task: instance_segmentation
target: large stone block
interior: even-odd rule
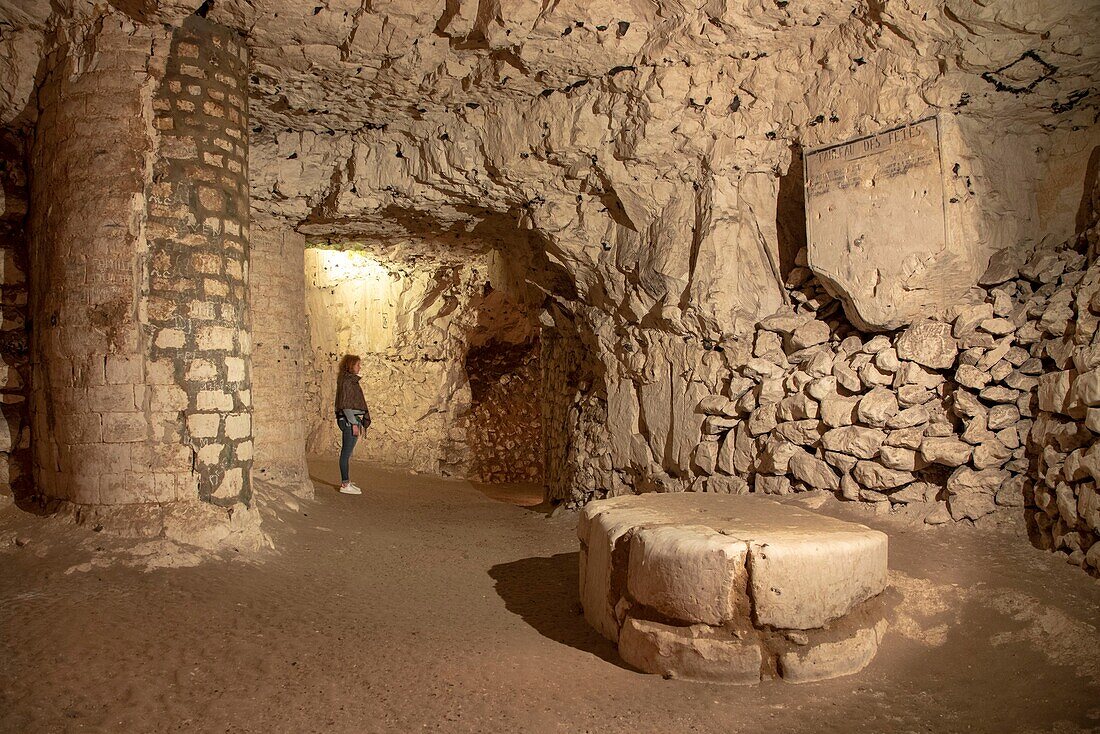
[[[848,317],[860,327],[874,331],[900,328],[961,298],[976,281],[987,263],[972,246],[949,242],[945,211],[944,180],[940,162],[938,121],[931,118],[878,134],[806,152],[805,175],[809,266],[833,294],[842,300]]]
[[[577,530],[581,542],[581,597],[586,619],[604,635],[618,642],[625,659],[646,671],[709,680],[742,680],[746,654],[759,661],[745,646],[758,642],[766,649],[770,630],[815,630],[847,615],[854,607],[885,590],[887,575],[887,537],[880,532],[759,497],[684,493],[626,496],[592,502],[582,511]],[[717,673],[711,664],[728,666],[726,673]],[[737,630],[737,641],[730,638],[730,630]]]
[[[634,533],[630,543],[627,582],[627,590],[635,601],[677,620],[719,625],[733,617],[740,607],[741,615],[747,614],[748,601],[745,594],[747,546],[743,541],[737,541],[704,526],[661,526],[654,528],[641,528]]]
[[[701,625],[681,627],[627,617],[619,637],[619,652],[627,663],[643,671],[680,679],[737,684],[750,684],[761,680],[762,655],[759,644],[754,640],[741,640],[724,629]]]
[[[586,620],[603,635],[614,641],[618,638],[619,623],[614,610],[625,584],[625,563],[630,539],[627,534],[640,524],[658,517],[653,510],[644,506],[632,506],[626,501],[631,498],[623,497],[589,503],[579,516],[577,533],[582,545],[580,576],[582,592],[581,600]],[[612,599],[613,575],[616,566],[620,577],[614,579],[616,596]],[[614,562],[618,550],[619,563]]]
[[[857,604],[882,592],[886,588],[887,565],[887,538],[883,533],[858,526],[847,529],[825,523],[817,527],[811,522],[793,524],[784,532],[760,535],[758,540],[750,544],[751,581],[750,586],[757,622],[762,625],[786,629],[813,629],[846,614]]]

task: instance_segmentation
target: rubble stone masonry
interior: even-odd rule
[[[31,489],[30,462],[30,433],[27,397],[30,382],[27,274],[27,255],[25,222],[27,210],[27,185],[22,138],[6,132],[0,139],[0,184],[3,188],[3,197],[0,203],[0,307],[2,314],[0,329],[0,404],[4,420],[0,422],[0,495],[9,493],[16,497],[26,496]]]

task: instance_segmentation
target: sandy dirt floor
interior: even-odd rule
[[[363,497],[335,493],[336,462],[314,463],[318,499],[268,515],[267,525],[277,548],[256,559],[205,560],[183,547],[127,542],[8,508],[0,512],[0,732],[594,732],[1100,732],[1100,583],[1008,532],[913,529],[877,518],[861,507],[830,501],[819,510],[879,527],[891,535],[891,583],[901,596],[875,662],[857,676],[814,684],[768,683],[753,687],[730,687],[665,680],[631,671],[579,615],[575,515],[547,516],[533,488],[478,488],[468,483],[408,476],[357,466]]]

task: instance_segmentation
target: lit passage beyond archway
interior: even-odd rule
[[[314,454],[333,453],[339,438],[332,426],[331,409],[338,364],[343,354],[359,354],[363,360],[361,378],[371,409],[373,424],[357,450],[359,458],[416,471],[465,477],[477,481],[540,481],[542,477],[539,350],[538,327],[520,292],[511,291],[492,253],[453,262],[392,260],[375,253],[349,247],[340,249],[309,248],[306,252],[306,302],[313,368],[307,390],[312,407],[309,449]]]

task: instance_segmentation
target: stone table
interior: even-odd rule
[[[887,535],[864,526],[824,516],[757,496],[674,493],[618,497],[589,503],[581,513],[577,530],[580,541],[580,592],[586,620],[615,643],[624,661],[641,670],[674,678],[745,684],[776,677],[795,682],[818,680],[856,673],[870,662],[886,629],[884,591],[887,579]]]

